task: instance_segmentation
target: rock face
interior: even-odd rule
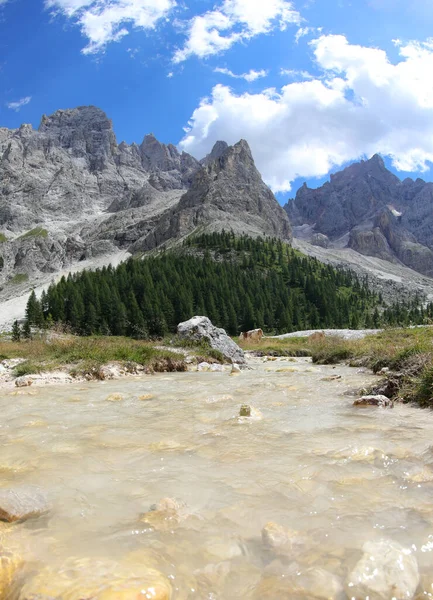
[[[189,320],[178,325],[177,332],[179,337],[199,342],[204,341],[208,342],[211,347],[221,352],[225,358],[229,360],[233,363],[242,364],[246,362],[243,350],[227,335],[224,329],[215,327],[207,317],[195,316]]]
[[[122,251],[150,248],[192,232],[198,225],[203,230],[226,229],[258,235],[273,235],[290,240],[290,230],[288,218],[258,174],[246,141],[230,148],[223,142],[218,142],[210,154],[201,163],[185,152],[180,153],[175,146],[162,144],[151,134],[146,135],[141,144],[117,143],[111,122],[102,110],[92,105],[59,111],[50,116],[43,116],[38,131],[26,124],[15,130],[0,128],[0,272],[0,284],[3,297],[14,297],[37,280],[51,279],[52,275],[81,261],[94,261]]]
[[[47,513],[51,510],[51,506],[43,491],[36,487],[29,486],[9,489],[0,489],[0,520],[8,522],[22,521],[34,517],[40,516]]]
[[[383,540],[366,542],[363,547],[364,554],[348,578],[346,585],[346,592],[348,597],[361,600],[367,597],[371,600],[388,600],[392,598],[409,600],[413,598],[419,582],[419,574],[416,560],[411,552],[392,540],[382,539]]]
[[[330,181],[317,189],[309,189],[306,184],[298,191],[295,199],[286,205],[285,209],[295,227],[301,233],[310,225],[310,243],[326,248],[330,245],[339,248],[345,245],[362,254],[405,265],[426,275],[433,276],[433,184],[419,179],[415,181],[408,179],[401,181],[386,168],[380,156],[376,155],[369,160],[353,164],[342,171],[331,176]]]
[[[265,235],[280,238],[290,242],[292,238],[290,223],[285,212],[276,201],[271,191],[264,183],[255,166],[247,141],[241,140],[237,145],[225,148],[220,147],[213,153],[217,158],[211,160],[212,152],[203,165],[194,175],[189,189],[175,206],[164,215],[156,227],[132,246],[133,251],[149,250],[173,238],[181,238],[204,226],[209,231],[233,230],[238,234],[248,234],[254,236]]]

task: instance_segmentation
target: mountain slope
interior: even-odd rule
[[[330,181],[317,189],[310,189],[305,184],[298,192],[295,199],[286,205],[285,209],[295,228],[295,233],[308,241],[337,248],[347,246],[367,256],[372,256],[407,266],[429,276],[433,276],[433,184],[419,179],[415,181],[408,179],[401,181],[386,168],[380,156],[376,155],[369,160],[353,164],[342,171],[331,176]]]
[[[140,145],[123,143],[118,144],[110,121],[103,111],[92,106],[57,111],[51,116],[43,116],[38,131],[26,124],[15,130],[0,128],[0,287],[0,297],[14,297],[30,286],[48,279],[65,268],[76,269],[79,263],[106,260],[122,251],[148,249],[182,236],[198,227],[205,229],[226,228],[254,235],[274,235],[290,242],[290,228],[288,218],[260,177],[246,142],[230,149],[224,142],[217,143],[211,153],[201,163],[186,153],[180,153],[175,146],[162,144],[151,134],[146,135]]]

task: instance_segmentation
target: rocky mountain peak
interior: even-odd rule
[[[113,155],[117,149],[116,138],[112,128],[112,122],[102,110],[94,106],[82,106],[73,109],[59,110],[49,116],[43,115],[38,131],[50,142],[69,151],[77,158],[85,158],[92,171],[104,170],[113,159]]]
[[[255,236],[265,235],[291,241],[291,228],[286,214],[262,179],[256,167],[248,144],[244,139],[233,146],[228,146],[221,155],[196,171],[192,178],[190,188],[182,197],[176,207],[163,218],[155,229],[132,246],[131,251],[148,250],[174,238],[180,238],[193,233],[197,228],[214,231],[231,230],[238,234],[247,234]]]
[[[43,114],[39,128],[39,132],[57,134],[60,129],[65,130],[69,129],[80,130],[87,128],[93,131],[112,130],[112,123],[104,111],[97,107],[93,106],[82,106],[72,109],[60,109],[49,116]]]
[[[381,156],[376,154],[368,160],[355,163],[330,177],[330,181],[316,189],[311,189],[304,185],[298,192],[294,201],[288,203],[285,208],[293,224],[297,226],[307,225],[311,235],[324,234],[338,247],[347,240],[349,247],[363,254],[373,256],[394,262],[398,261],[429,276],[433,273],[433,184],[407,178],[403,182],[387,168]]]
[[[222,156],[229,146],[225,141],[217,141],[214,145],[210,154],[209,154],[199,162],[203,165],[204,167]]]

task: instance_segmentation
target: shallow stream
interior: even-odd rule
[[[320,584],[323,596],[317,590],[317,577],[310,590],[301,575],[316,571],[343,583],[361,554],[364,542],[386,537],[412,549],[422,577],[433,576],[433,414],[406,405],[391,409],[353,408],[353,391],[375,381],[375,376],[346,367],[312,366],[307,359],[268,361],[251,359],[252,369],[234,377],[225,372],[165,374],[83,385],[31,388],[0,396],[0,488],[29,484],[45,489],[54,505],[50,515],[15,525],[13,535],[26,537],[32,552],[42,563],[56,567],[69,557],[121,559],[140,549],[169,579],[173,587],[173,599],[215,600],[347,597]],[[291,531],[294,542],[281,548],[268,546],[262,539],[262,528],[271,521]],[[179,507],[175,519],[157,519],[159,512],[140,522],[140,517],[163,498],[175,498]],[[257,409],[251,419],[238,417],[240,406],[246,403]],[[305,582],[293,591],[293,577]],[[278,592],[272,592],[273,581],[278,579]],[[288,594],[281,591],[286,577]],[[333,376],[342,378],[323,382]]]

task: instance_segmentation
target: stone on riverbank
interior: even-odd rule
[[[371,406],[388,407],[392,408],[394,404],[392,400],[387,397],[383,395],[366,395],[354,401],[354,406]]]
[[[15,380],[15,386],[18,387],[27,387],[32,385],[33,381],[32,377],[26,376],[20,376],[22,377],[17,377]]]
[[[0,520],[8,522],[12,522],[21,521],[46,514],[51,510],[51,506],[45,494],[39,488],[30,486],[8,489],[0,489]]]
[[[346,585],[346,592],[349,598],[357,600],[363,600],[367,597],[371,600],[388,600],[392,598],[410,600],[414,597],[419,581],[419,575],[417,562],[410,549],[406,549],[396,542],[388,539],[382,539],[377,541],[366,542],[363,547],[364,554],[348,577]]]
[[[243,364],[246,362],[243,350],[227,335],[224,329],[215,327],[207,317],[201,316],[195,316],[189,320],[178,325],[177,332],[180,337],[198,342],[205,341],[214,349],[222,353],[224,357],[234,363]]]

